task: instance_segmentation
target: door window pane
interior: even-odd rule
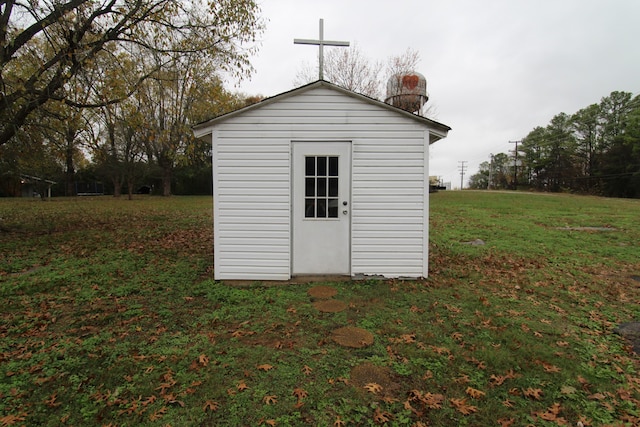
[[[315,176],[315,158],[313,157],[306,157],[305,160],[305,175],[308,176]]]
[[[337,197],[338,195],[338,178],[329,178],[329,182],[328,195],[330,197]]]
[[[307,198],[306,200],[305,198],[305,218],[315,218],[315,199],[311,198]]]
[[[327,178],[317,178],[317,196],[319,197],[323,197],[327,195],[326,186],[327,182]]]
[[[307,197],[311,197],[315,196],[315,178],[311,177],[307,177],[306,179],[305,177],[305,196]]]
[[[317,176],[326,176],[327,174],[327,158],[325,157],[317,157]]]
[[[333,156],[328,158],[329,162],[329,176],[338,176],[338,157],[333,157]]]

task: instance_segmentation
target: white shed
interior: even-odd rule
[[[347,90],[326,81],[320,80],[198,125],[193,129],[197,137],[212,139],[213,171],[215,280],[286,280],[299,275],[327,275],[405,277],[415,278],[428,276],[429,145],[445,137],[450,127]]]

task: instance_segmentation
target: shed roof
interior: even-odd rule
[[[446,125],[433,120],[407,111],[383,102],[365,95],[359,94],[324,80],[317,80],[317,81],[265,99],[259,102],[219,116],[199,124],[193,127],[196,137],[200,137],[206,134],[206,129],[213,125],[220,123],[226,120],[252,110],[258,109],[267,105],[313,89],[322,87],[337,91],[349,96],[394,112],[426,125],[435,130],[442,133],[444,137],[451,128]]]

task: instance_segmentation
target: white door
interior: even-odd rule
[[[292,168],[293,172],[292,187],[293,200],[292,219],[292,275],[323,274],[350,275],[351,161],[351,142],[292,142]]]

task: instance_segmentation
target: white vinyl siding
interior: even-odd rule
[[[425,165],[424,129],[419,126],[400,122],[395,125],[400,128],[393,139],[382,138],[361,140],[359,144],[354,144],[352,207],[353,211],[352,224],[352,269],[354,274],[377,275],[388,277],[415,277],[426,276],[425,265],[424,241],[426,234],[424,216],[425,187],[424,183]]]
[[[418,120],[330,88],[321,86],[289,95],[210,125],[213,132],[215,265],[215,279],[270,280],[285,280],[290,278],[291,264],[291,141],[352,141],[351,223],[351,275],[381,275],[387,277],[426,277],[427,240],[428,178],[428,126]]]
[[[290,203],[289,192],[289,143],[272,141],[264,145],[253,139],[225,139],[216,130],[214,134],[214,206],[215,278],[220,279],[265,280],[285,280],[289,278],[290,227],[289,208]]]

